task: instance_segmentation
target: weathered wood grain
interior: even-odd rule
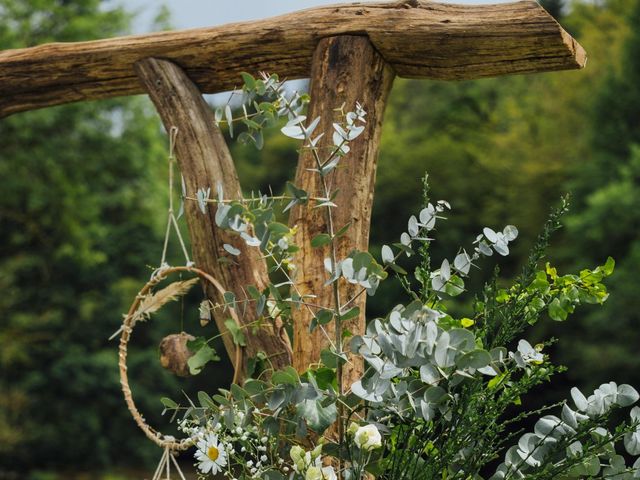
[[[344,104],[345,111],[354,110],[357,101],[367,110],[365,131],[350,144],[350,151],[341,161],[338,167],[327,179],[332,191],[339,191],[334,201],[339,207],[332,210],[335,231],[350,223],[350,227],[345,235],[337,240],[337,260],[345,259],[353,249],[367,252],[380,136],[385,105],[395,74],[365,36],[339,36],[321,40],[314,55],[310,89],[311,101],[308,114],[309,121],[321,117],[316,132],[326,132],[318,144],[319,153],[325,156],[331,153],[333,122],[342,120],[335,108]],[[323,262],[329,255],[329,247],[313,248],[309,244],[316,235],[329,231],[324,209],[313,208],[313,204],[293,207],[288,223],[296,228],[294,243],[302,248],[295,258],[296,270],[295,283],[301,293],[316,295],[312,303],[331,309],[335,308],[332,287],[324,285],[328,277]],[[307,309],[294,310],[294,367],[302,372],[319,359],[321,350],[328,347],[335,337],[335,322],[325,325],[323,333],[319,328],[310,334],[309,329],[313,315]],[[308,170],[317,167],[310,149],[302,149],[300,156],[294,184],[315,196],[324,196],[319,175]],[[360,295],[351,306],[360,306],[360,316],[345,322],[344,328],[356,335],[364,333],[366,295]],[[363,374],[362,358],[350,356],[350,360],[344,367],[342,374],[343,384],[347,388]],[[341,279],[338,284],[341,302],[346,302],[362,289]]]
[[[213,93],[231,89],[238,84],[240,71],[269,71],[290,79],[310,76],[312,54],[321,38],[341,35],[365,35],[399,76],[450,80],[578,68],[585,66],[585,51],[533,0],[497,5],[463,5],[442,4],[426,0],[406,0],[401,2],[372,2],[337,5],[311,9],[255,22],[237,23],[218,27],[159,33],[77,43],[57,43],[0,52],[0,117],[26,110],[77,101],[143,93],[133,67],[138,60],[148,57],[168,59],[182,67],[203,93]]]
[[[195,85],[178,66],[169,61],[149,58],[137,63],[135,67],[141,83],[153,101],[168,132],[173,126],[178,128],[175,147],[177,160],[186,185],[186,196],[194,198],[199,188],[210,188],[215,193],[218,182],[222,184],[226,198],[241,198],[241,188],[234,164],[223,136],[216,124],[213,114]],[[216,278],[226,290],[234,292],[238,299],[244,299],[246,285],[253,285],[262,291],[266,287],[268,280],[266,265],[257,249],[247,247],[240,238],[218,228],[215,222],[215,207],[210,206],[203,215],[195,201],[186,202],[185,213],[189,229],[195,264]],[[278,320],[274,326],[264,322],[260,328],[254,327],[245,329],[246,345],[244,358],[253,357],[259,352],[267,352],[274,368],[278,369],[291,364],[291,348],[286,332]],[[230,256],[222,249],[225,243],[231,244],[242,252],[233,264],[224,264],[217,261],[223,256]],[[227,332],[227,327],[223,324],[230,315],[219,310],[212,313],[220,332]],[[254,308],[247,308],[240,321],[255,326],[256,318]],[[211,285],[205,287],[208,298],[215,302],[224,302],[221,294]],[[223,335],[224,344],[231,359],[235,360],[235,347],[230,335]],[[244,365],[233,365],[242,372]]]

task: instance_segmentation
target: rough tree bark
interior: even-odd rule
[[[226,198],[241,198],[241,189],[236,170],[224,138],[216,124],[213,114],[197,87],[187,76],[182,69],[170,61],[151,58],[139,61],[135,67],[141,83],[154,103],[167,131],[176,126],[178,130],[175,148],[178,163],[186,184],[187,196],[195,198],[197,189],[209,187],[215,193],[218,182],[222,184]],[[244,298],[245,294],[242,289],[248,285],[254,285],[260,290],[264,289],[268,281],[266,266],[257,249],[248,247],[237,237],[218,228],[215,223],[215,207],[210,206],[203,215],[195,201],[186,201],[185,212],[190,234],[194,260],[197,266],[214,276],[226,290],[234,292],[237,298]],[[291,349],[287,333],[279,322],[275,325],[264,325],[254,333],[252,327],[245,331],[247,345],[244,354],[245,360],[261,351],[268,354],[275,369],[291,364]],[[230,256],[222,249],[226,242],[242,251],[236,262],[227,265],[217,261],[224,256]],[[224,322],[229,316],[218,310],[213,316],[221,332],[227,332]],[[223,335],[224,344],[231,359],[235,358],[235,347],[230,335]],[[206,287],[206,295],[214,302],[223,302],[221,296],[215,289]],[[246,325],[257,320],[254,309],[248,308],[242,320]],[[243,371],[245,365],[233,365]]]
[[[496,5],[453,5],[424,0],[407,0],[396,2],[362,2],[321,7],[254,22],[237,23],[217,27],[158,33],[78,43],[57,43],[0,52],[0,117],[21,111],[69,102],[143,93],[132,66],[139,60],[151,57],[169,59],[180,65],[204,94],[232,89],[236,85],[241,71],[256,72],[265,70],[289,79],[308,77],[314,50],[321,38],[342,35],[366,35],[399,76],[416,78],[469,79],[489,76],[580,68],[585,64],[586,54],[580,45],[549,15],[533,0]]]
[[[321,119],[315,133],[326,132],[319,144],[320,152],[325,152],[332,144],[332,123],[338,119],[338,109],[344,104],[345,111],[354,110],[357,101],[367,110],[367,123],[364,133],[350,144],[351,151],[342,159],[338,168],[330,175],[329,180],[333,190],[340,190],[335,200],[338,208],[332,209],[336,231],[351,221],[351,226],[337,244],[338,259],[345,258],[353,249],[367,250],[380,134],[386,100],[394,78],[394,72],[374,48],[368,38],[363,36],[338,36],[321,40],[314,54],[310,89],[311,101],[308,114],[308,122],[319,116]],[[332,288],[324,285],[328,277],[322,261],[329,256],[328,247],[311,249],[310,242],[315,235],[328,231],[324,209],[314,209],[307,205],[293,207],[290,217],[290,226],[298,227],[294,243],[302,248],[295,261],[297,268],[296,286],[301,293],[318,295],[312,302],[329,308],[334,307]],[[319,329],[308,333],[312,315],[307,309],[294,310],[294,367],[301,372],[320,358],[320,351],[330,345],[326,335]],[[319,175],[308,170],[316,166],[310,150],[301,150],[294,184],[315,196],[321,194]],[[354,334],[364,333],[366,294],[359,296],[354,304],[360,307],[360,315],[342,325]],[[355,358],[350,358],[343,371],[343,384],[348,387],[362,374],[363,364]],[[339,290],[343,302],[361,289],[340,279]],[[336,335],[333,321],[324,328],[332,339]]]

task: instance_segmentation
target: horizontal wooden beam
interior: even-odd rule
[[[54,43],[28,48],[0,52],[0,117],[22,111],[71,102],[144,93],[133,68],[136,62],[149,57],[169,59],[179,65],[204,93],[214,93],[231,89],[238,84],[239,73],[266,71],[291,79],[309,77],[314,49],[322,38],[340,35],[367,35],[372,44],[398,75],[403,77],[451,80],[580,68],[585,65],[586,55],[581,46],[549,15],[533,0],[497,5],[464,5],[442,4],[426,0],[406,0],[401,2],[372,2],[336,5],[310,9],[259,21],[229,24],[224,26],[140,35],[77,43]]]

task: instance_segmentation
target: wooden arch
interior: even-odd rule
[[[334,107],[361,102],[369,114],[365,133],[351,144],[351,151],[335,174],[334,184],[340,191],[336,225],[353,224],[339,244],[339,257],[354,249],[367,250],[379,141],[384,110],[394,76],[452,80],[582,68],[587,60],[583,48],[533,0],[497,5],[453,5],[421,0],[395,2],[365,2],[316,8],[255,22],[237,23],[216,27],[140,35],[77,43],[57,43],[0,52],[0,116],[71,102],[145,93],[151,97],[167,130],[176,125],[180,130],[175,149],[190,197],[197,189],[222,183],[228,196],[240,196],[241,190],[233,160],[202,94],[229,90],[237,84],[240,72],[270,71],[289,79],[311,77],[311,101],[309,118],[322,117],[321,130],[330,131]],[[267,271],[258,251],[243,248],[238,265],[223,266],[217,261],[229,234],[216,228],[213,213],[202,215],[193,202],[187,205],[186,213],[196,265],[218,278],[226,289],[239,294],[242,286],[253,285],[263,289],[267,281]],[[309,333],[310,316],[302,308],[294,319],[293,349],[282,324],[247,332],[247,357],[265,351],[276,368],[292,364],[301,371],[318,358],[325,337]],[[310,239],[324,227],[324,218],[302,207],[295,207],[289,221],[298,227],[297,244],[303,247],[297,261],[301,274],[297,281],[302,292],[320,293],[317,303],[330,305],[330,292],[324,293],[323,249],[310,249]],[[307,172],[310,157],[302,152],[296,174],[296,185],[314,192],[316,178]],[[346,326],[353,334],[364,331],[364,296],[358,297],[361,314]],[[352,363],[342,374],[347,386],[361,373],[362,365]],[[206,294],[214,301],[220,301],[218,292],[208,288]],[[230,338],[224,336],[228,353],[235,350]],[[224,316],[215,319],[220,330],[225,331]],[[349,284],[341,283],[343,297],[349,294]]]

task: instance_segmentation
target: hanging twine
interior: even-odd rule
[[[149,439],[165,450],[167,465],[171,456],[170,452],[185,451],[195,443],[193,438],[176,439],[172,436],[165,435],[148,425],[136,407],[129,384],[126,363],[128,350],[128,345],[136,320],[136,313],[142,301],[152,288],[162,281],[170,274],[180,272],[186,272],[195,274],[202,280],[213,286],[222,296],[226,291],[217,280],[206,272],[191,266],[165,267],[153,275],[151,279],[139,292],[126,315],[122,325],[119,349],[119,359],[120,381],[126,404],[136,423]],[[242,353],[242,347],[236,344],[233,382],[237,383],[241,371]],[[229,308],[231,317],[238,327],[243,327],[234,308]]]
[[[171,476],[170,473],[171,467],[172,462],[174,464],[175,470],[179,475],[181,480],[186,480],[186,479],[175,457],[175,453],[171,451],[169,447],[165,447],[163,454],[152,478],[152,480],[162,480],[162,476],[165,475],[165,480],[170,480]]]

